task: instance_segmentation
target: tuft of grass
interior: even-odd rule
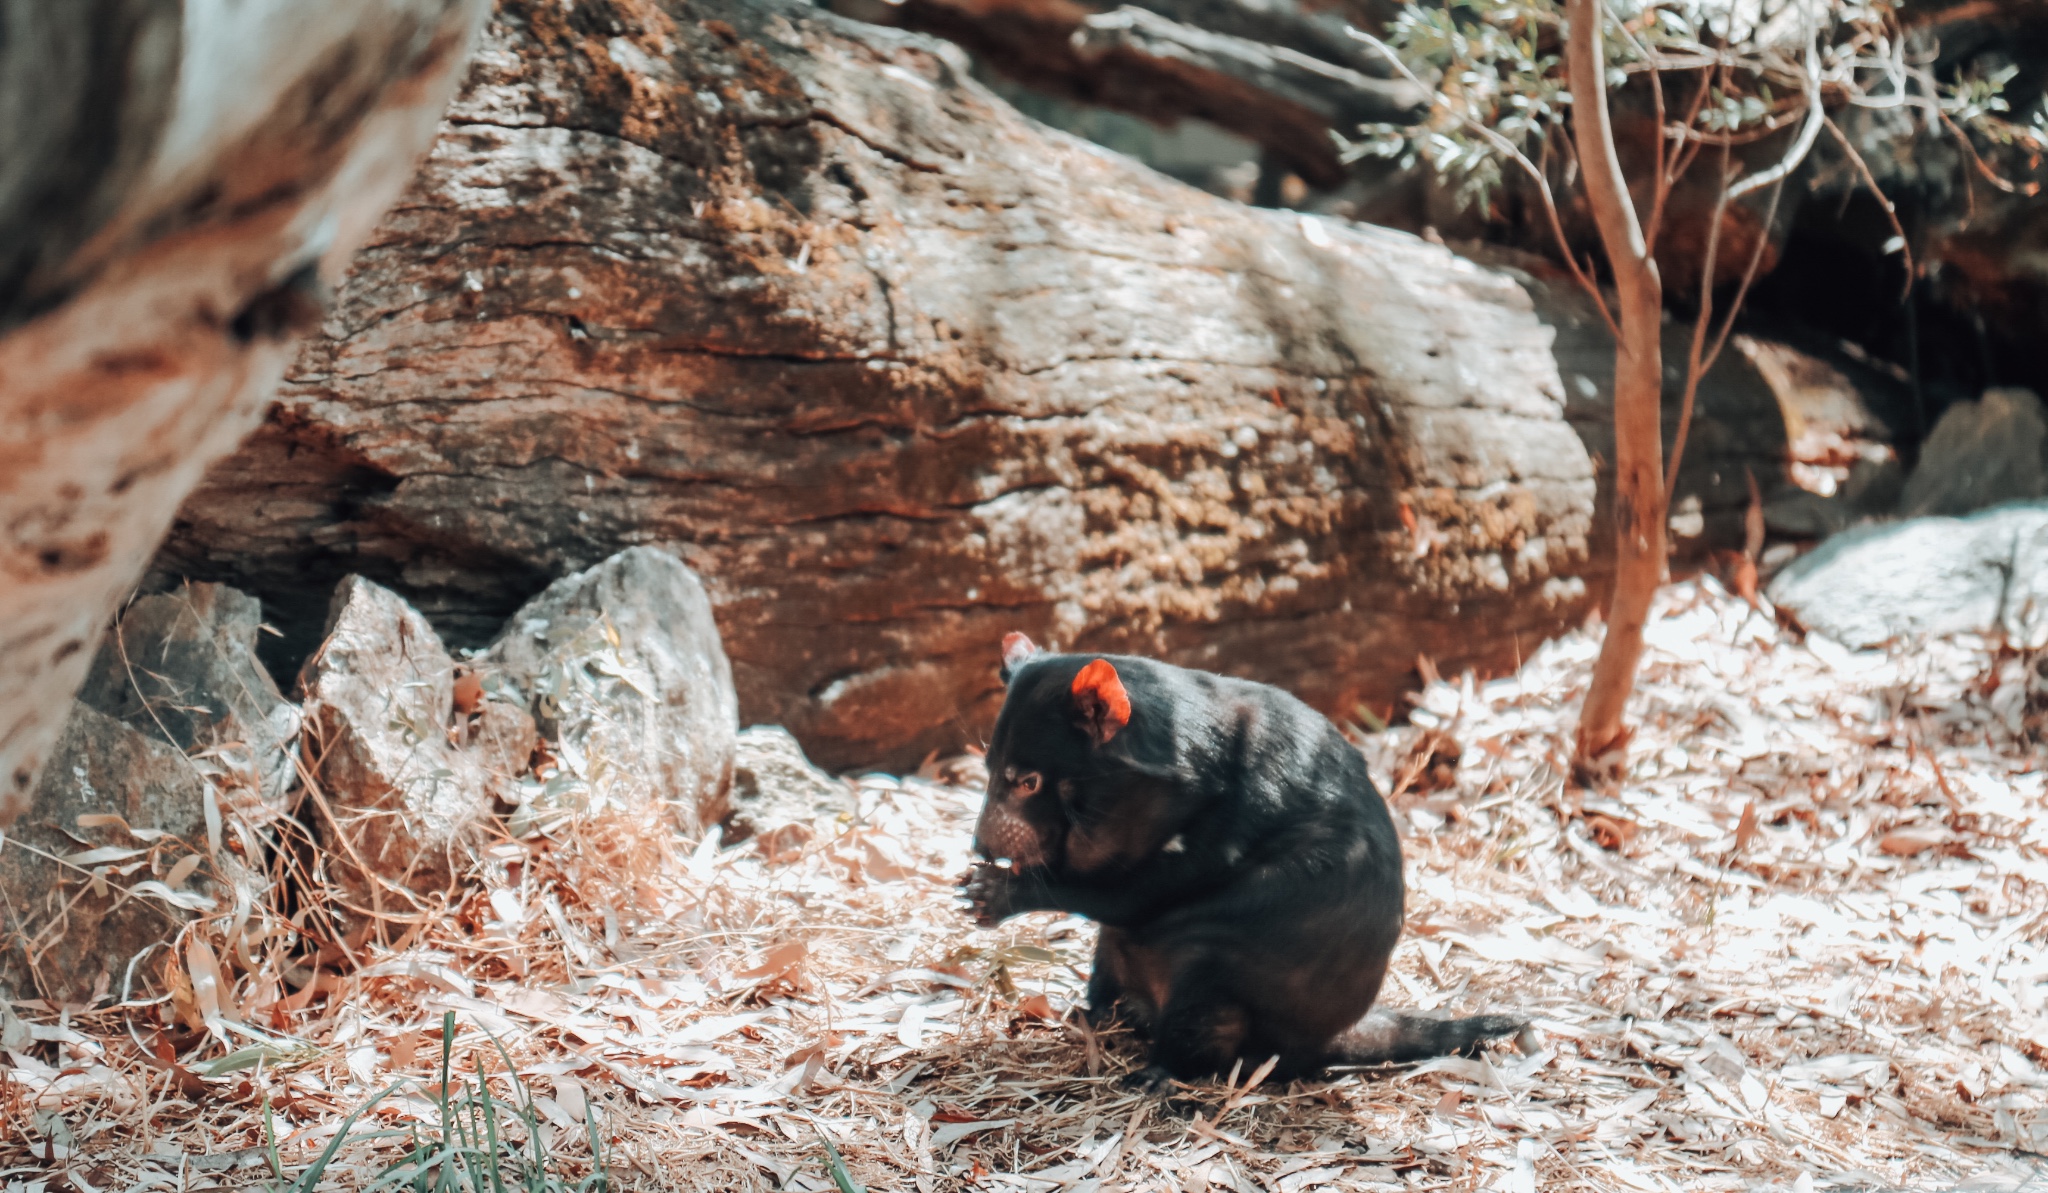
[[[410,1138],[408,1149],[361,1188],[363,1193],[388,1189],[424,1193],[608,1193],[608,1177],[594,1107],[586,1106],[584,1119],[590,1152],[589,1173],[579,1179],[563,1171],[563,1158],[548,1151],[530,1093],[501,1042],[489,1037],[506,1064],[515,1099],[508,1101],[493,1094],[482,1071],[456,1081],[453,1070],[454,1012],[444,1013],[438,1087],[429,1093],[439,1109],[438,1124],[425,1130],[416,1122],[405,1131],[389,1130],[357,1134],[352,1131],[359,1118],[413,1081],[405,1079],[388,1086],[350,1113],[313,1163],[287,1186],[267,1102],[265,1108],[265,1132],[271,1166],[284,1193],[313,1193],[336,1155],[347,1142],[394,1137]],[[523,1149],[507,1138],[500,1125],[508,1118],[523,1125],[526,1145]]]

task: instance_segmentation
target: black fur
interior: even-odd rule
[[[1447,1020],[1380,1014],[1367,1020],[1402,925],[1404,894],[1399,836],[1359,754],[1324,717],[1279,689],[1132,657],[1106,656],[1129,698],[1129,719],[1100,744],[1102,701],[1075,698],[1074,679],[1096,656],[1035,654],[1005,646],[1007,693],[988,752],[990,787],[975,835],[979,862],[963,887],[984,925],[1032,910],[1060,910],[1097,920],[1102,929],[1088,990],[1092,1016],[1117,1008],[1152,1039],[1147,1082],[1202,1076],[1277,1055],[1280,1079],[1338,1064],[1385,1063],[1464,1051],[1524,1025],[1503,1015]]]

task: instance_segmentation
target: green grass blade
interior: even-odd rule
[[[500,1143],[495,1110],[495,1099],[489,1090],[486,1077],[479,1072],[478,1082],[482,1097],[482,1113],[487,1151],[487,1170],[492,1193],[506,1193],[501,1171]]]
[[[311,1193],[331,1161],[349,1137],[351,1128],[361,1115],[404,1086],[405,1081],[401,1080],[386,1087],[346,1117],[332,1138],[315,1161],[292,1187],[294,1193]]]
[[[608,1172],[604,1159],[603,1149],[596,1122],[598,1116],[595,1107],[585,1101],[585,1123],[591,1156],[592,1171],[582,1184],[584,1189],[604,1191],[609,1189]]]
[[[546,1193],[546,1173],[547,1163],[546,1152],[536,1111],[530,1097],[522,1110],[522,1118],[526,1125],[532,1152],[531,1167],[527,1174],[527,1193]]]
[[[272,1103],[266,1092],[263,1102],[263,1121],[266,1156],[275,1179],[281,1183],[286,1179],[283,1169],[276,1136]]]
[[[840,1154],[828,1135],[814,1123],[814,1127],[825,1149],[828,1173],[841,1193],[867,1193],[864,1187],[848,1171]]]
[[[448,1091],[453,1043],[455,1032],[455,1013],[450,1010],[444,1012],[442,1050],[440,1066],[440,1079],[439,1098],[442,1115],[442,1125],[445,1134],[448,1122]]]

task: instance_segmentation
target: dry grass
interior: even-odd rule
[[[0,1189],[232,1188],[274,1182],[263,1105],[274,1107],[281,1170],[301,1173],[350,1111],[398,1077],[415,1082],[368,1114],[356,1130],[433,1125],[442,1015],[456,1012],[455,1067],[533,1112],[571,1182],[589,1172],[585,1122],[594,1117],[613,1189],[831,1189],[824,1134],[870,1190],[1425,1189],[2022,1188],[2047,1148],[2048,804],[2032,743],[2031,662],[1962,641],[1882,657],[1800,640],[1705,581],[1668,590],[1649,638],[1632,775],[1612,794],[1568,791],[1557,762],[1596,646],[1581,635],[1548,646],[1514,680],[1432,684],[1411,725],[1362,739],[1410,835],[1411,914],[1387,1001],[1410,1006],[1521,1010],[1538,1017],[1540,1048],[1278,1088],[1219,1082],[1194,1088],[1189,1118],[1119,1087],[1137,1052],[1122,1035],[1091,1036],[1074,1016],[1093,929],[1043,914],[975,931],[951,900],[980,794],[971,757],[914,778],[862,777],[857,809],[785,856],[683,841],[626,817],[574,822],[494,847],[467,897],[386,944],[355,942],[361,966],[293,994],[263,911],[212,919],[181,946],[173,996],[69,1015],[19,1003],[0,1074]],[[406,1142],[388,1135],[344,1144],[321,1187],[362,1188]],[[525,1079],[525,1095],[507,1079],[499,1044]],[[207,1076],[231,1052],[249,1066]]]

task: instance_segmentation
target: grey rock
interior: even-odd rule
[[[174,937],[195,912],[212,905],[203,871],[174,890],[160,881],[182,857],[206,850],[206,785],[192,761],[180,751],[82,703],[74,704],[37,786],[31,811],[14,824],[0,848],[0,990],[73,1005],[122,991],[132,960]],[[136,989],[141,989],[142,964],[136,964]]]
[[[493,744],[469,749],[470,726],[455,722],[455,663],[423,616],[392,592],[359,577],[349,577],[336,589],[326,640],[302,671],[308,755],[321,800],[334,875],[356,907],[383,908],[404,897],[401,887],[421,895],[452,890],[474,857],[492,811],[490,763],[506,767],[508,752]]]
[[[1930,517],[1854,530],[1837,536],[1785,567],[1769,585],[1769,598],[1807,628],[1856,648],[1914,636],[1971,633],[2003,635],[2023,648],[2048,645],[2048,501],[2004,505],[1961,518]]]
[[[1897,511],[1903,516],[1958,515],[2008,502],[2048,496],[2048,466],[2044,466],[2044,445],[2048,445],[2048,416],[2039,397],[2025,389],[1991,389],[1979,401],[1958,403],[1945,411],[1922,448],[1918,463],[1906,481]]]
[[[539,740],[534,717],[520,704],[496,698],[487,698],[479,706],[463,732],[457,735],[480,770],[486,794],[508,803],[516,803],[521,798],[516,789],[517,779],[528,770],[532,754]]]
[[[725,819],[738,723],[733,678],[706,593],[695,574],[672,554],[637,546],[557,581],[515,614],[483,657],[484,665],[525,694],[541,735],[549,741],[565,772],[582,782],[585,807],[638,807],[672,801],[684,825],[709,825]]]
[[[1786,487],[1781,495],[1765,503],[1764,511],[1767,528],[1785,534],[1815,538],[1835,534],[1865,522],[1889,518],[1899,503],[1905,474],[1896,459],[1878,460],[1859,460],[1851,467],[1850,474],[1833,495],[1826,496],[1794,487]]]
[[[279,690],[254,653],[263,614],[255,598],[219,584],[192,584],[135,599],[124,611],[102,644],[37,788],[30,815],[15,825],[11,843],[32,848],[0,848],[0,893],[5,893],[0,985],[64,1002],[86,1003],[149,975],[130,972],[130,960],[172,940],[196,911],[214,905],[216,881],[255,890],[265,879],[224,851],[174,889],[161,882],[182,857],[207,852],[209,786],[216,800],[217,828],[240,841],[243,857],[259,856],[266,847],[256,827],[281,813],[295,781],[301,713]]]
[[[785,825],[804,824],[852,810],[856,803],[853,785],[812,765],[794,736],[780,726],[751,726],[736,735],[728,839],[736,841],[767,834]]]
[[[299,709],[282,695],[255,653],[263,615],[256,598],[220,584],[194,583],[170,592],[139,597],[124,611],[98,652],[78,699],[100,711],[198,758],[227,792],[248,791],[273,808],[280,808],[294,779]]]

